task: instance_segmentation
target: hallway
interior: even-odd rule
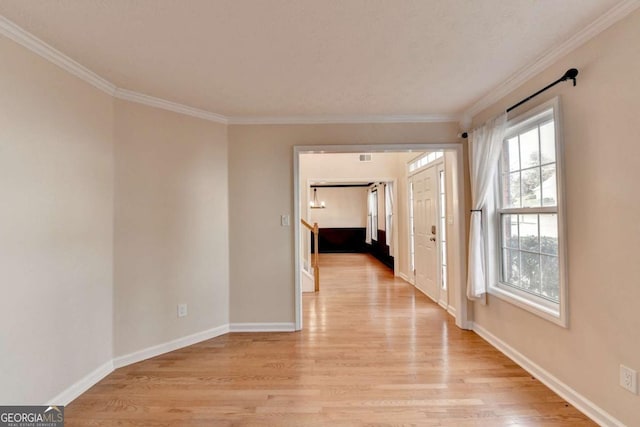
[[[304,330],[296,333],[232,333],[117,370],[67,407],[65,412],[68,426],[107,425],[292,425],[417,424],[427,426],[559,426],[594,425],[584,416],[472,332],[459,330],[446,312],[403,280],[394,278],[390,271],[371,256],[362,254],[321,254],[321,293],[304,295]]]

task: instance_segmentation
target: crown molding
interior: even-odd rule
[[[114,92],[113,96],[120,99],[149,106],[174,112],[202,119],[220,123],[227,124],[229,120],[225,116],[207,111],[191,107],[181,104],[144,94],[126,89],[118,88]]]
[[[228,117],[228,124],[239,125],[282,125],[305,124],[355,124],[378,123],[426,123],[449,122],[459,122],[460,116],[456,114],[429,114],[427,115],[354,115],[296,116],[260,116],[248,117],[236,116]]]
[[[203,119],[227,124],[227,120],[224,116],[140,93],[120,88],[79,63],[4,17],[0,14],[0,33],[10,39],[75,76],[108,94],[117,98]]]
[[[225,124],[306,124],[351,123],[422,123],[459,121],[458,115],[437,114],[429,115],[387,115],[355,116],[289,116],[277,117],[269,116],[247,117],[227,117],[223,115],[185,105],[126,89],[119,88],[113,83],[107,80],[4,17],[0,14],[0,34],[5,36],[66,71],[106,93],[116,98],[174,112],[202,119]]]
[[[602,32],[640,7],[640,0],[625,0],[615,6],[577,33],[559,45],[549,50],[536,59],[533,63],[521,68],[504,82],[473,104],[462,116],[473,117],[486,108],[497,102],[505,96],[567,54]]]
[[[38,38],[7,19],[0,14],[0,34],[4,35],[15,42],[32,51],[43,58],[51,62],[73,75],[83,80],[108,94],[113,95],[116,89],[115,85],[82,65]]]
[[[459,122],[462,127],[468,127],[472,117],[496,102],[565,55],[575,49],[640,7],[640,0],[624,0],[579,32],[558,46],[548,51],[531,64],[521,69],[496,88],[480,99],[462,114],[392,115],[335,115],[313,116],[258,116],[252,117],[234,116],[230,117],[129,90],[120,88],[51,46],[4,17],[0,14],[0,33],[68,72],[108,94],[120,99],[224,124],[250,125],[271,124],[291,125],[296,124],[355,124],[378,123],[422,123]]]

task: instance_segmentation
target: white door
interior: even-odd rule
[[[432,166],[412,176],[413,186],[414,242],[415,248],[415,284],[420,290],[435,301],[440,301],[440,291],[438,283],[438,273],[437,233],[438,216],[436,199],[438,194],[437,166]]]

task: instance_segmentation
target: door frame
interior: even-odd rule
[[[443,161],[435,164],[436,168],[437,194],[437,216],[440,233],[444,231],[445,235],[444,243],[448,248],[448,235],[445,230],[448,224],[447,205],[448,199],[450,195],[447,190],[446,182],[448,173],[446,167],[446,161]],[[442,242],[443,244],[442,234],[440,234],[437,241],[438,251],[438,259],[437,263],[439,286],[439,295],[438,304],[450,313],[449,296],[449,282],[447,278],[447,287],[443,290],[443,284],[446,280],[443,276],[443,264],[448,261],[448,256],[445,260],[443,257]],[[443,206],[440,196],[440,189],[444,185],[444,192],[445,202]],[[440,222],[442,212],[444,215],[444,228]],[[441,181],[441,174],[444,174],[444,182]],[[447,298],[443,301],[443,292]],[[447,256],[446,249],[443,255]]]
[[[455,320],[456,325],[462,329],[472,329],[472,324],[470,304],[466,297],[466,290],[464,285],[466,277],[466,227],[465,204],[464,155],[462,142],[430,144],[426,143],[406,144],[347,145],[297,145],[293,147],[294,221],[294,282],[295,330],[303,329],[302,314],[302,305],[300,241],[301,231],[300,181],[300,155],[318,153],[349,153],[404,152],[419,152],[439,150],[455,151],[456,155],[456,169],[455,182],[458,190],[454,201],[454,222],[457,226],[457,264],[459,268],[459,288],[457,294],[458,305]]]

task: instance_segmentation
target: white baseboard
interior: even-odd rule
[[[167,342],[114,358],[105,363],[84,377],[50,400],[46,405],[67,405],[79,396],[116,369],[176,350],[185,347],[231,332],[288,332],[295,331],[295,323],[244,323],[226,324]]]
[[[595,422],[604,427],[625,427],[624,424],[582,395],[525,356],[481,326],[474,323],[472,330],[544,384]]]
[[[405,274],[401,272],[398,272],[397,275],[399,277],[407,282],[411,284],[413,284],[409,277]]]
[[[452,316],[455,318],[457,317],[457,312],[456,308],[451,305],[448,305],[446,308],[447,312]]]
[[[46,405],[67,405],[98,382],[112,372],[114,368],[112,359],[108,361],[69,387],[46,403]]]
[[[229,331],[232,332],[291,332],[295,331],[295,323],[291,322],[285,322],[283,323],[234,323],[230,324]]]
[[[183,337],[161,344],[150,347],[125,355],[117,357],[113,359],[113,365],[115,369],[135,363],[197,343],[206,340],[225,334],[229,332],[229,325],[225,324],[220,326]]]

